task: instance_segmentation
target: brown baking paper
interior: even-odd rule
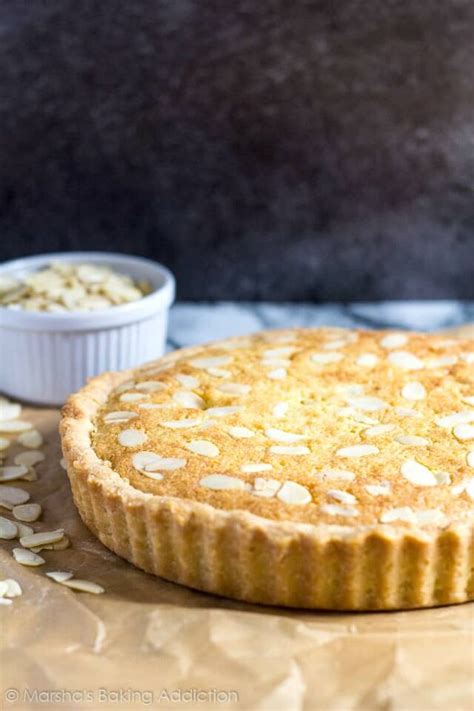
[[[2,709],[142,709],[224,709],[284,711],[305,709],[338,710],[466,711],[474,708],[474,604],[407,612],[352,614],[296,611],[247,605],[196,592],[143,573],[105,549],[83,525],[73,504],[67,477],[59,463],[61,456],[57,430],[58,410],[25,408],[22,418],[31,420],[45,436],[46,461],[36,466],[40,480],[24,485],[44,508],[43,520],[34,527],[49,530],[63,526],[73,545],[65,551],[42,551],[47,564],[38,568],[23,568],[10,557],[14,543],[1,541],[1,576],[19,580],[24,593],[9,607],[0,607]],[[72,591],[44,577],[48,570],[69,570],[78,576],[101,584],[107,592],[99,596]]]

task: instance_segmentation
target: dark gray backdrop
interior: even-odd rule
[[[259,0],[34,0],[0,0],[1,129],[0,136],[0,234],[2,258],[59,249],[115,249],[161,259],[177,273],[180,298],[330,299],[474,296],[474,3],[470,0]]]

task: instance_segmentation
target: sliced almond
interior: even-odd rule
[[[451,428],[457,425],[462,424],[466,424],[474,421],[474,411],[470,410],[465,410],[467,411],[462,411],[453,413],[449,415],[440,417],[435,419],[435,423],[439,426],[445,428]]]
[[[273,380],[281,380],[286,378],[287,376],[287,370],[284,368],[277,368],[267,373],[267,377]]]
[[[376,397],[363,396],[359,397],[348,397],[347,401],[349,405],[357,409],[361,409],[367,411],[379,411],[388,407],[388,406],[384,401]]]
[[[127,392],[119,396],[120,401],[125,403],[129,402],[131,403],[138,402],[144,399],[147,396],[143,393],[129,393]]]
[[[322,479],[326,480],[330,480],[353,481],[357,476],[351,471],[341,469],[329,468],[324,468],[319,475]]]
[[[113,411],[106,414],[103,419],[104,423],[111,424],[117,424],[128,421],[138,416],[137,413],[129,411]]]
[[[0,432],[5,433],[17,433],[26,431],[32,429],[32,424],[28,422],[20,420],[5,420],[0,422]]]
[[[83,592],[95,594],[101,594],[105,592],[103,587],[95,583],[85,580],[73,578],[61,581],[60,580],[60,584],[80,592]]]
[[[249,393],[251,388],[250,386],[245,384],[233,382],[228,382],[217,385],[216,389],[226,394],[237,395],[244,395]]]
[[[232,356],[216,356],[214,357],[207,357],[194,359],[189,361],[192,366],[199,369],[205,369],[219,367],[227,365],[232,361]]]
[[[302,505],[310,503],[312,501],[312,497],[310,491],[302,485],[293,481],[286,481],[281,487],[277,494],[277,498],[285,504]]]
[[[157,392],[165,390],[166,386],[162,382],[156,381],[143,381],[135,384],[135,389],[144,393]]]
[[[207,440],[193,440],[185,445],[186,449],[196,454],[204,456],[213,458],[219,456],[220,452],[219,448],[213,443]]]
[[[1,421],[17,419],[21,414],[21,406],[16,403],[5,402],[0,402],[0,419]]]
[[[229,427],[228,432],[233,438],[238,439],[242,439],[254,437],[256,433],[252,430],[246,427],[240,426],[235,426],[233,427]]]
[[[359,513],[357,509],[350,507],[346,507],[338,504],[326,503],[328,504],[323,504],[320,508],[322,512],[331,516],[354,517],[358,517]]]
[[[14,507],[12,512],[14,517],[19,521],[26,522],[34,522],[40,517],[42,512],[42,508],[40,504],[36,503],[31,503],[19,505]]]
[[[202,419],[184,418],[184,419],[172,421],[161,422],[160,424],[165,427],[173,429],[181,429],[190,428],[198,426],[202,423]]]
[[[378,362],[378,356],[372,353],[367,353],[365,354],[361,354],[356,360],[356,364],[362,367],[373,368]]]
[[[0,486],[0,506],[11,510],[14,506],[25,503],[30,500],[30,494],[26,491],[20,488],[11,486]]]
[[[14,522],[16,523],[18,531],[18,538],[30,535],[34,533],[34,529],[32,527],[25,524],[19,521]]]
[[[389,350],[402,347],[407,344],[408,340],[408,336],[403,333],[390,333],[380,340],[380,344],[382,347]]]
[[[141,445],[147,440],[147,436],[145,432],[135,429],[127,429],[119,432],[117,439],[119,444],[126,447],[133,447]]]
[[[244,490],[248,488],[245,482],[241,479],[223,474],[212,474],[200,479],[199,484],[204,487],[214,490],[220,490],[237,489]]]
[[[381,515],[379,519],[381,523],[391,523],[400,521],[408,523],[416,523],[416,517],[411,507],[399,507],[386,510]]]
[[[15,523],[4,517],[0,515],[0,539],[6,540],[10,540],[16,538],[18,534],[18,529]]]
[[[16,561],[22,565],[28,566],[35,567],[45,564],[45,560],[37,554],[31,551],[24,548],[14,548],[12,551],[13,556]]]
[[[56,529],[58,530],[35,533],[20,538],[20,544],[25,548],[31,548],[55,543],[62,539],[64,535],[64,529]]]
[[[178,391],[173,394],[173,400],[179,405],[184,408],[189,409],[205,409],[205,401],[198,395],[191,391],[183,390],[182,391]]]
[[[67,463],[65,458],[61,458],[59,463],[61,467],[62,468],[67,471]]]
[[[14,459],[14,465],[23,465],[27,467],[31,467],[45,460],[45,454],[39,450],[30,450],[28,451],[22,452],[16,455]]]
[[[8,578],[2,581],[4,587],[4,591],[3,596],[10,599],[15,598],[22,595],[22,589],[19,583],[15,580],[11,578]]]
[[[256,473],[273,470],[272,464],[262,463],[249,463],[241,466],[241,471],[245,473]]]
[[[0,467],[0,482],[16,480],[22,478],[26,474],[28,474],[28,467],[23,465],[7,466]]]
[[[439,483],[431,470],[427,467],[414,460],[408,460],[401,465],[401,473],[404,478],[415,486],[433,486]]]
[[[391,351],[388,356],[388,360],[390,364],[401,369],[410,370],[419,370],[424,368],[424,364],[418,357],[411,353],[406,351]]]
[[[28,448],[32,449],[36,449],[43,445],[43,437],[39,431],[35,429],[31,429],[21,433],[17,439],[18,443]]]
[[[254,480],[253,489],[251,492],[254,495],[263,498],[273,498],[280,488],[283,482],[277,480],[258,477]]]
[[[374,437],[386,435],[395,429],[395,425],[391,424],[378,424],[363,430],[363,435],[367,437]]]
[[[239,406],[226,406],[224,407],[211,407],[206,410],[206,414],[215,417],[222,417],[238,413],[242,408]]]
[[[73,573],[64,571],[50,571],[45,573],[46,576],[50,578],[56,582],[61,583],[71,579],[73,577]]]
[[[8,438],[2,437],[0,435],[0,451],[4,451],[10,447],[11,443],[11,442]]]
[[[420,436],[410,435],[402,435],[395,437],[395,440],[401,444],[409,446],[426,446],[430,445],[430,440]]]
[[[278,402],[272,409],[272,416],[278,419],[283,418],[286,414],[288,410],[289,406],[288,403],[284,402]]]
[[[336,363],[342,360],[344,356],[340,353],[334,352],[322,352],[312,354],[310,358],[312,362],[321,365]]]
[[[331,498],[333,498],[337,501],[341,503],[348,504],[357,504],[357,498],[353,495],[348,492],[342,490],[336,489],[332,489],[327,491],[327,495]]]
[[[195,389],[199,387],[199,381],[196,377],[188,375],[182,374],[176,374],[175,379],[187,390],[191,390]]]
[[[466,441],[474,439],[474,425],[468,424],[459,424],[453,428],[453,433],[456,438],[461,441]]]
[[[365,485],[365,490],[372,496],[389,496],[391,493],[391,489],[390,484],[386,483],[387,484],[381,484]]]
[[[147,472],[153,472],[159,470],[164,470],[171,471],[182,468],[186,465],[186,459],[182,458],[164,458],[152,452],[144,452],[135,453],[132,458],[132,464],[138,471]]]

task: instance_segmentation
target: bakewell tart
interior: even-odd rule
[[[251,602],[297,607],[354,610],[404,609],[464,602],[474,597],[474,341],[417,333],[352,331],[326,328],[266,332],[178,351],[133,371],[103,374],[70,398],[63,410],[61,426],[63,450],[74,498],[83,520],[107,547],[142,569],[189,587]]]

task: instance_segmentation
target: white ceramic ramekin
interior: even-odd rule
[[[16,310],[0,307],[0,390],[12,397],[42,404],[62,404],[69,394],[82,386],[88,378],[108,370],[126,369],[160,356],[164,353],[169,308],[174,299],[175,281],[171,273],[159,264],[143,258],[98,252],[72,252],[50,254],[11,261],[0,266],[0,274],[20,277],[56,261],[90,263],[110,266],[113,270],[127,275],[136,280],[146,280],[152,287],[152,292],[138,301],[94,312],[47,313]]]

